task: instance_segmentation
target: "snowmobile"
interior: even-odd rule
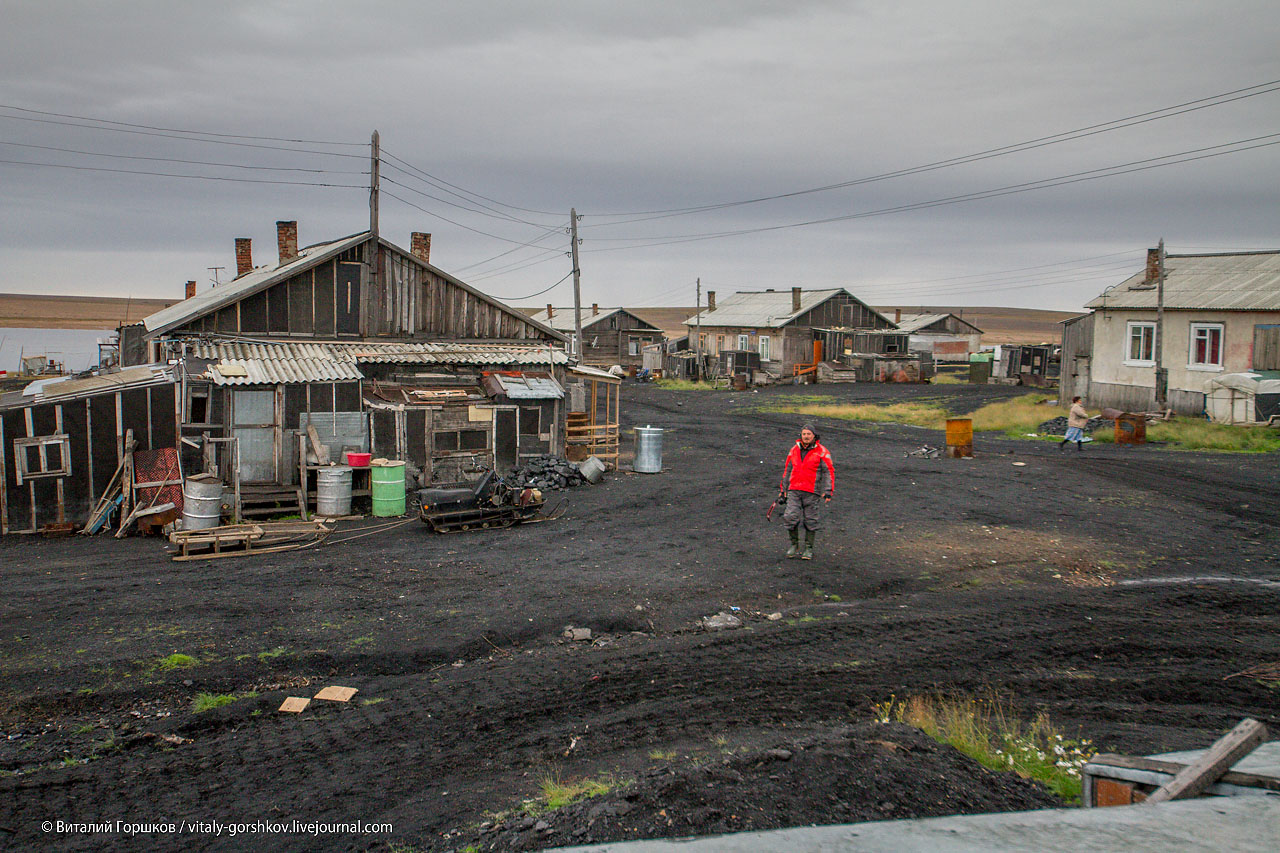
[[[504,528],[518,524],[552,520],[564,514],[563,500],[549,512],[544,512],[545,501],[541,490],[514,486],[490,470],[473,485],[450,488],[423,488],[416,493],[416,502],[421,520],[437,533],[450,533],[481,529]]]

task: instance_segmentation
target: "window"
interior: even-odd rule
[[[186,424],[197,425],[211,425],[210,394],[210,388],[207,384],[191,382],[187,386],[187,409]]]
[[[716,344],[715,350],[717,354],[724,349],[724,335],[717,335],[715,340]]]
[[[1155,324],[1143,322],[1130,322],[1127,327],[1128,333],[1128,340],[1125,364],[1145,366],[1154,364],[1154,348]]]
[[[21,485],[24,480],[68,476],[71,472],[70,444],[68,435],[57,434],[48,436],[14,440],[14,453],[17,485]]]
[[[453,452],[460,451],[465,452],[488,449],[488,430],[468,430],[444,431],[436,432],[434,436],[435,450],[439,452]]]
[[[747,334],[739,334],[737,338],[738,344],[737,348],[740,350],[747,350],[749,343]]]
[[[639,354],[639,350],[640,344],[639,340],[631,336],[628,340],[628,355],[635,356]]]
[[[519,410],[519,434],[523,436],[537,436],[540,432],[541,408],[537,406],[522,406]]]
[[[758,340],[758,349],[761,361],[766,361],[770,360],[770,336],[760,336]]]
[[[1220,369],[1223,365],[1223,353],[1222,349],[1223,333],[1223,324],[1194,323],[1190,325],[1190,354],[1188,366],[1193,369]]]

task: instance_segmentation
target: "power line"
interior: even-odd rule
[[[548,292],[561,284],[573,274],[572,270],[557,282],[549,287],[526,296],[512,297],[507,297],[495,296],[494,298],[507,301],[520,301],[542,295]]]
[[[382,190],[381,193],[408,206],[469,231],[503,241],[521,246],[529,246],[535,248],[546,248],[532,243],[515,240],[471,227],[436,213],[398,196],[386,190]]]
[[[539,224],[508,215],[499,211],[490,212],[465,206],[449,200],[426,192],[384,175],[381,178],[386,182],[401,187],[405,190],[461,210],[520,224],[530,225],[536,227],[546,227]]]
[[[191,165],[200,165],[223,168],[233,168],[249,170],[284,171],[324,174],[367,175],[368,171],[344,171],[306,168],[300,167],[277,167],[205,161],[151,156],[114,154],[66,148],[5,141],[0,141],[0,145],[4,145],[50,151],[108,158],[177,163]]]
[[[0,163],[16,165],[63,169],[165,177],[173,178],[248,183],[343,188],[368,189],[366,185],[353,185],[330,183],[241,178],[230,177],[166,173],[137,170],[114,169],[110,168],[34,162],[0,159]]]
[[[437,182],[458,191],[506,208],[523,212],[551,216],[561,216],[560,212],[532,209],[508,204],[478,193],[473,192],[431,174],[383,149],[383,154],[420,176],[430,181]]]
[[[1111,177],[1277,145],[1280,141],[1260,142],[1280,135],[1270,134],[1212,146],[1044,179],[937,199],[862,212],[782,224],[721,232],[629,238],[594,238],[599,242],[636,242],[642,245],[605,248],[590,250],[598,253],[659,246],[782,230],[892,214],[992,198]],[[1227,150],[1215,150],[1232,146],[1245,146]]]
[[[628,221],[641,221],[745,205],[850,187],[969,163],[1082,138],[1176,116],[1280,90],[1280,79],[1268,82],[1073,130],[904,169],[812,188],[724,203],[662,210],[592,214],[596,217],[625,216],[641,216],[647,218]],[[584,227],[607,227],[619,225],[626,222],[613,222]]]
[[[342,142],[338,141],[294,139],[270,136],[252,136],[152,126],[84,116],[44,111],[4,104],[0,104],[0,108],[39,115],[93,122],[148,130],[236,139],[246,139],[262,141],[275,141],[299,144],[314,144],[357,147],[365,147],[368,143]]]
[[[189,142],[216,144],[267,150],[274,150],[362,160],[367,160],[366,156],[346,153],[243,142],[236,142],[224,139],[207,139],[170,133],[78,123],[53,119],[43,119],[26,116],[9,115],[0,113],[0,118],[39,123],[78,127],[86,129],[183,140]]]

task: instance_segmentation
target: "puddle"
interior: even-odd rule
[[[1256,585],[1271,588],[1280,588],[1280,581],[1255,578],[1246,578],[1215,576],[1186,576],[1184,577],[1156,578],[1126,580],[1118,582],[1115,586],[1131,586],[1201,584],[1243,583]]]

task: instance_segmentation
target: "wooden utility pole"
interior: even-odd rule
[[[570,226],[571,240],[571,250],[573,269],[574,293],[575,341],[577,359],[580,364],[583,359],[583,341],[581,317],[580,274],[578,250],[577,222],[579,218],[576,213],[576,208],[571,208],[571,222]]]
[[[379,201],[380,179],[380,135],[376,130],[372,133],[371,144],[370,199],[369,204],[370,218],[369,231],[376,241],[379,233]]]
[[[379,202],[380,180],[380,134],[374,129],[371,140],[370,205],[370,224],[369,229],[371,236],[371,256],[368,260],[370,269],[370,278],[374,283],[380,279],[380,265],[381,253],[379,243]]]
[[[1165,251],[1163,237],[1158,243],[1157,258],[1158,271],[1157,280],[1157,310],[1154,340],[1155,358],[1155,399],[1158,407],[1162,410],[1167,408],[1168,373],[1163,361],[1164,333],[1163,321],[1164,314]]]
[[[695,341],[697,380],[702,380],[702,340],[700,331],[701,317],[701,299],[700,276],[696,280],[696,304],[697,308],[695,316],[696,321],[695,326]]]

